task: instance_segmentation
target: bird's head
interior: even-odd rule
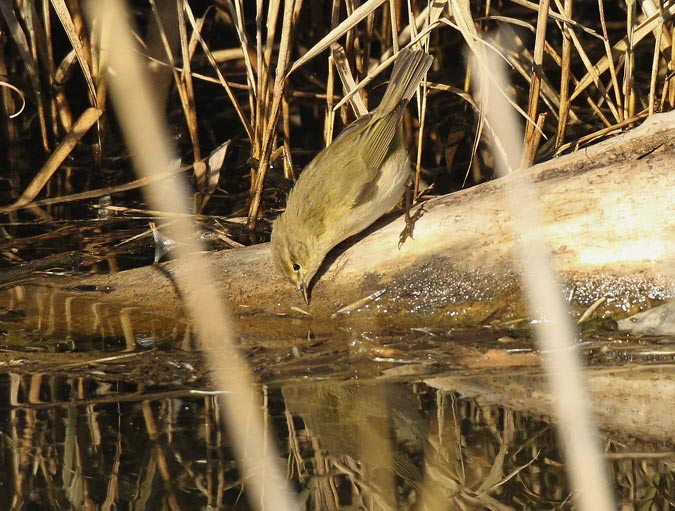
[[[310,284],[327,253],[322,248],[316,235],[296,222],[291,223],[283,213],[274,223],[271,238],[272,253],[276,267],[287,280],[294,284],[307,304],[309,303],[309,292]]]

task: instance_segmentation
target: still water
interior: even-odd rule
[[[405,342],[328,343],[318,339],[304,340],[293,348],[249,349],[247,356],[258,377],[266,421],[291,484],[307,510],[404,509],[574,509],[574,495],[570,493],[555,430],[549,419],[550,404],[543,375],[524,339],[477,332],[474,344],[466,331],[453,339],[418,336],[416,350],[404,351]],[[0,378],[0,510],[142,510],[249,509],[246,482],[240,479],[216,395],[198,352],[153,348],[131,352],[87,350],[86,359],[77,359],[82,353],[42,353],[42,359],[14,349],[5,349]],[[642,364],[620,365],[615,358],[628,348],[625,338],[602,344],[614,347],[613,355],[586,340],[591,393],[617,500],[624,509],[675,509],[675,398],[672,364]],[[661,339],[652,343],[662,349],[673,345]]]

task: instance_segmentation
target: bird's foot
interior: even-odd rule
[[[407,203],[405,211],[405,227],[401,232],[399,236],[398,248],[400,249],[407,239],[409,238],[413,239],[413,233],[415,224],[423,215],[426,211],[424,208],[424,204],[420,204],[416,211],[411,215],[410,206]]]

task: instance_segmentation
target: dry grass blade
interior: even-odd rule
[[[336,27],[325,36],[304,55],[296,61],[288,72],[289,75],[306,63],[328,48],[341,37],[346,33],[353,29],[360,22],[382,5],[387,0],[367,0],[365,3],[353,11],[351,15],[344,20]]]
[[[249,117],[254,125],[254,137],[257,137],[257,130],[255,126],[256,120],[257,83],[249,53],[250,46],[245,28],[244,7],[241,0],[228,0],[227,3],[237,34],[239,41],[246,70],[246,74],[248,87]],[[258,74],[260,71],[260,65],[261,53],[259,50],[259,40],[260,34],[257,30],[261,28],[259,24],[259,17],[257,12],[256,19],[256,43],[256,63]],[[251,143],[256,143],[252,139]]]
[[[493,48],[486,44],[479,36],[476,30],[470,9],[470,3],[466,0],[448,0],[456,23],[456,25],[452,24],[444,19],[440,20],[459,30],[482,72],[482,75],[489,79],[491,75],[486,52],[486,47]],[[530,123],[536,125],[535,121],[528,116],[526,112],[501,90],[497,89],[504,98]]]
[[[562,33],[561,68],[560,90],[558,114],[558,123],[555,141],[555,147],[558,148],[564,141],[566,131],[568,116],[571,110],[571,104],[569,100],[569,90],[571,71],[571,39],[568,25],[563,23],[560,28]],[[564,0],[563,14],[567,19],[571,19],[573,12],[573,0]]]
[[[531,70],[534,64],[534,57],[517,33],[511,29],[510,24],[522,25],[512,18],[491,16],[488,19],[495,19],[499,18],[506,23],[500,27],[500,34],[506,35],[508,41],[514,41],[518,48],[505,54],[511,67],[517,72],[530,84],[531,78]],[[560,102],[560,97],[557,91],[543,73],[540,77],[540,98],[554,115],[559,108]],[[557,65],[562,66],[561,59],[555,50],[545,42],[544,47],[546,52],[553,60]],[[574,111],[570,111],[569,116],[574,122],[578,121],[578,118]],[[527,24],[521,26],[526,26],[530,31],[535,32],[535,28]]]
[[[397,34],[392,34],[392,39],[395,41],[391,47],[385,51],[382,52],[380,59],[381,62],[389,58],[400,50],[400,46],[404,46],[410,42],[411,38],[414,39],[413,32],[417,33],[417,31],[421,30],[425,31],[425,35],[430,32],[428,30],[430,25],[438,26],[438,23],[429,23],[429,6],[425,6],[419,14],[415,18],[414,23],[410,22],[404,26],[402,30]]]
[[[332,52],[338,74],[344,89],[347,94],[357,88],[349,66],[344,48],[336,42],[332,46]],[[350,102],[355,113],[359,117],[368,113],[368,109],[363,100],[359,94],[350,94]]]
[[[272,97],[271,107],[268,113],[266,129],[263,135],[261,149],[261,156],[255,181],[254,196],[250,206],[247,225],[249,230],[253,230],[257,221],[265,178],[271,158],[272,146],[286,81],[286,73],[290,59],[290,43],[294,14],[296,9],[301,4],[301,0],[286,0],[284,4],[284,14],[282,22],[282,31],[277,60],[276,73]]]
[[[350,101],[352,96],[357,93],[366,86],[385,69],[397,58],[397,55],[390,55],[388,58],[384,59],[381,63],[368,73],[368,75],[357,84],[355,88],[348,93],[344,95],[342,99],[332,108],[335,112],[344,105],[347,101]],[[446,19],[442,19],[437,22],[423,29],[418,35],[418,36],[412,39],[406,48],[412,47],[418,43],[426,37],[428,33],[444,23],[456,28],[456,25]]]
[[[264,45],[262,36],[263,24],[263,0],[257,0],[256,29],[256,37],[258,61],[257,65],[258,71],[258,88],[256,96],[255,121],[254,126],[255,132],[253,142],[252,156],[259,159],[263,157],[264,150],[263,143],[269,117],[270,105],[270,84],[273,52],[277,21],[282,0],[270,0],[267,9],[266,26],[267,30]],[[253,178],[252,187],[255,186],[255,175]]]
[[[615,102],[620,108],[622,104],[622,92],[619,84],[616,67],[612,56],[612,52],[605,15],[604,0],[598,0],[599,11],[601,27],[602,27],[602,37],[605,50],[605,55],[608,59],[609,65],[609,69],[612,82],[612,88],[614,91]]]
[[[44,206],[74,202],[98,198],[105,196],[137,189],[151,185],[156,182],[174,177],[177,174],[190,169],[192,167],[182,167],[163,173],[157,174],[151,177],[143,177],[123,184],[95,189],[68,195],[35,200],[24,205],[17,206],[14,204],[6,207],[1,213],[14,211],[21,209],[29,209]],[[143,213],[149,215],[154,213],[144,208]],[[111,205],[110,210],[116,210]],[[130,211],[130,208],[126,208],[125,211]]]
[[[656,12],[647,18],[633,30],[632,45],[636,45],[656,28],[657,25],[669,20],[675,15],[675,3],[664,7],[663,12]],[[610,67],[610,60],[606,55],[589,68],[587,74],[580,79],[571,96],[570,101],[574,100],[578,95],[590,85],[594,83],[597,76],[605,72]],[[613,46],[611,54],[613,59],[625,53],[628,49],[629,44],[628,37],[625,37]]]
[[[30,42],[37,44],[38,37],[28,38],[22,24],[18,18],[11,1],[0,1],[0,11],[5,20],[25,67],[25,72],[32,87],[33,98],[37,104],[38,116],[43,148],[46,152],[50,150],[50,138],[48,133],[47,110],[44,97],[36,59],[40,54],[36,48],[31,46]],[[30,34],[35,35],[34,25],[38,22],[34,4],[29,2],[24,11],[25,15],[26,27]]]
[[[13,85],[3,80],[0,80],[0,87],[4,87],[9,89],[15,92],[21,99],[21,105],[16,111],[12,112],[8,112],[9,119],[13,119],[19,116],[24,111],[26,104],[26,100],[24,95],[22,91]]]
[[[426,25],[431,25],[441,18],[441,16],[446,8],[449,6],[446,0],[431,0],[430,4],[428,4],[428,14],[425,21]]]
[[[328,71],[326,93],[326,109],[324,123],[324,138],[325,146],[328,146],[332,142],[334,129],[335,113],[333,110],[334,97],[333,99],[335,79],[334,78],[334,59],[332,55],[329,55],[328,62]]]
[[[219,82],[225,90],[241,122],[242,126],[246,132],[250,140],[253,140],[253,131],[248,121],[245,116],[243,111],[230,86],[223,76],[208,46],[199,32],[197,23],[192,13],[191,9],[186,9],[185,12],[186,13],[194,32],[198,37],[199,42],[206,57],[215,72]]]
[[[0,9],[21,57],[32,85],[36,92],[41,90],[38,75],[37,67],[34,59],[25,33],[17,17],[11,2],[4,1],[0,1]]]
[[[192,10],[187,1],[181,0],[177,0],[178,16],[178,25],[180,40],[180,44],[183,67],[181,72],[180,83],[184,89],[185,104],[184,109],[187,124],[191,139],[193,150],[193,157],[195,162],[201,160],[201,152],[199,140],[199,134],[193,82],[191,68],[191,56],[185,19],[185,13]],[[195,166],[195,172],[198,184],[202,187],[205,186],[206,176],[196,170],[204,167],[199,166]],[[193,25],[193,31],[198,31],[201,27],[201,23]],[[191,11],[189,16],[193,17]]]
[[[537,201],[526,172],[519,172],[520,179],[509,182],[507,197],[516,236],[521,240],[519,248],[522,275],[530,309],[539,318],[535,332],[539,345],[550,354],[544,359],[554,398],[554,404],[560,428],[558,432],[560,445],[564,451],[572,487],[578,491],[578,508],[587,511],[609,511],[615,509],[601,449],[597,441],[597,433],[592,421],[584,376],[576,347],[577,339],[558,286],[556,276],[550,264],[549,253],[543,238]],[[517,166],[522,150],[516,117],[496,87],[489,87],[490,105],[488,113],[496,132],[505,149],[507,158],[498,162],[499,175],[503,175]],[[506,87],[506,74],[500,68],[499,63],[493,58],[491,68],[493,76],[480,78],[498,84],[501,91]]]
[[[562,22],[567,25],[571,29],[579,30],[597,38],[601,38],[595,30],[573,20],[565,15],[549,10],[548,16],[557,21]],[[509,0],[513,3],[525,7],[534,11],[539,11],[539,5],[540,4],[526,0]]]
[[[185,309],[190,316],[203,350],[213,365],[210,378],[224,391],[219,397],[223,405],[222,418],[226,422],[231,441],[252,508],[263,510],[266,502],[274,502],[274,508],[283,511],[300,509],[289,489],[279,463],[279,457],[263,420],[261,403],[253,384],[253,378],[241,356],[237,356],[232,326],[221,297],[213,285],[209,267],[199,252],[203,248],[194,235],[194,223],[187,219],[171,223],[168,234],[178,242],[175,249],[184,270],[174,274],[176,284],[182,291]],[[136,167],[140,174],[149,177],[172,167],[174,156],[166,128],[155,106],[144,67],[137,55],[121,2],[110,0],[104,3],[94,2],[87,5],[93,10],[89,14],[90,21],[99,20],[107,45],[101,49],[109,54],[110,83],[115,102],[116,112]],[[184,186],[176,180],[165,180],[149,188],[148,199],[155,209],[185,214],[190,212]]]
[[[427,105],[427,83],[425,78],[421,85],[421,92],[418,91],[418,107],[419,125],[417,141],[417,147],[415,165],[415,175],[413,185],[413,200],[417,200],[420,194],[420,190],[422,163],[422,156],[424,145],[424,129],[426,117]]]
[[[605,120],[604,121],[606,126],[601,129],[583,136],[576,140],[564,144],[557,150],[556,155],[561,154],[569,150],[576,150],[597,140],[619,131],[629,126],[646,119],[648,115],[648,111],[644,111],[632,118],[626,119],[620,122],[612,124]],[[596,110],[595,113],[601,116],[601,112]]]
[[[457,29],[463,37],[465,42],[470,50],[473,58],[483,70],[485,76],[491,76],[487,66],[487,55],[484,43],[478,37],[476,29],[472,17],[469,3],[465,0],[460,1],[454,0],[448,0],[448,5],[457,24]],[[464,186],[466,182],[481,140],[486,123],[486,110],[490,107],[487,103],[488,94],[487,91],[487,80],[481,81],[477,89],[479,100],[481,104],[476,127],[475,137],[472,146],[470,159],[462,186]],[[468,77],[471,77],[470,68],[469,71]],[[467,86],[471,83],[467,80]]]
[[[0,213],[4,213],[22,208],[33,201],[58,169],[65,159],[72,151],[79,141],[98,120],[103,112],[95,108],[90,107],[82,114],[73,127],[71,132],[67,134],[34,179],[26,188],[20,198],[12,205],[0,208]]]
[[[97,103],[97,98],[96,91],[90,66],[86,58],[84,49],[67,6],[64,0],[51,0],[52,6],[62,24],[63,28],[74,51],[86,82],[90,95],[90,100],[95,107]]]
[[[248,51],[250,47],[245,30],[244,7],[241,0],[228,0],[228,4],[235,20],[236,20],[235,27],[240,43],[243,55],[244,62],[246,70],[246,74],[250,92],[254,99],[256,92],[256,81],[250,57]]]
[[[195,162],[201,159],[201,153],[199,141],[194,92],[190,62],[191,54],[185,22],[185,14],[183,9],[182,0],[177,0],[176,10],[177,16],[177,27],[171,26],[167,28],[171,30],[178,30],[183,65],[182,69],[176,66],[175,59],[167,30],[164,25],[164,21],[159,11],[155,0],[149,0],[157,27],[164,49],[165,55],[169,62],[178,96],[180,100],[193,147],[193,158]],[[204,174],[197,171],[204,166],[195,166],[195,174],[200,185],[204,184],[205,178]]]
[[[538,110],[543,69],[543,62],[549,6],[549,0],[541,0],[537,20],[533,58],[533,62],[530,85],[528,108],[528,116],[535,120],[538,116]],[[527,124],[525,128],[523,152],[521,159],[521,167],[529,167],[533,162],[540,139],[538,135],[541,131],[541,126],[537,125],[536,127],[531,124]]]
[[[624,70],[623,91],[624,95],[622,116],[621,119],[629,118],[633,116],[635,107],[634,103],[635,97],[634,91],[635,51],[635,42],[633,39],[633,34],[636,12],[636,0],[626,0],[627,9],[626,33],[627,43],[627,49],[625,53],[625,57],[623,69]]]
[[[399,49],[399,43],[397,35],[398,33],[398,22],[397,15],[396,0],[389,0],[389,18],[391,27],[392,41],[392,49],[393,53],[398,53]]]
[[[656,85],[659,68],[659,60],[661,56],[660,51],[660,47],[662,40],[663,26],[659,24],[656,33],[652,64],[652,70],[650,78],[649,99],[649,115],[655,114],[656,108],[656,97],[655,99],[656,91]]]
[[[584,66],[587,70],[587,76],[591,77],[591,82],[601,91],[609,109],[617,122],[621,122],[621,110],[611,101],[611,97],[607,94],[604,86],[600,78],[600,74],[605,71],[600,71],[597,64],[594,65],[588,55],[584,46],[577,36],[572,30],[569,34],[572,42]],[[579,83],[577,83],[577,88],[570,98],[570,102],[576,97],[577,93],[584,89],[579,89]]]
[[[199,155],[199,141],[197,131],[197,121],[196,117],[194,89],[191,68],[192,50],[190,43],[193,39],[189,39],[185,19],[185,11],[191,11],[189,4],[183,0],[177,0],[178,16],[178,25],[180,40],[181,56],[183,65],[181,72],[181,81],[184,85],[189,108],[188,123],[192,138],[196,160],[200,159]],[[199,31],[203,24],[201,20],[193,26],[195,31]]]
[[[255,103],[251,110],[251,121],[254,127],[258,125],[257,118],[258,120],[259,110],[258,106],[260,103],[260,85],[263,78],[262,72],[263,68],[263,54],[262,41],[263,19],[263,4],[262,0],[256,0],[256,15],[255,19],[256,29],[256,76],[257,78],[256,89],[253,93],[255,97]],[[252,142],[254,147],[256,147],[258,131],[256,128],[255,133],[255,138]]]

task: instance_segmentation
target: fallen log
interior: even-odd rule
[[[412,327],[452,328],[511,322],[528,317],[518,276],[517,245],[504,193],[506,180],[528,179],[533,181],[541,212],[543,233],[564,293],[573,311],[578,313],[600,299],[605,301],[597,312],[618,318],[675,295],[669,266],[675,232],[674,196],[675,186],[675,151],[671,144],[675,134],[675,113],[655,115],[639,127],[614,138],[536,166],[532,169],[426,202],[423,215],[415,225],[414,238],[397,249],[398,236],[404,225],[402,217],[385,219],[355,239],[348,240],[330,254],[313,285],[311,303],[307,308],[293,286],[282,279],[273,267],[268,244],[210,254],[209,261],[217,278],[212,284],[221,290],[242,333],[295,330],[332,331],[340,321],[358,322],[361,328],[375,332]],[[2,305],[8,310],[20,310],[25,320],[44,332],[75,336],[112,335],[122,329],[129,342],[140,335],[173,336],[186,333],[181,300],[170,276],[183,271],[179,260],[156,267],[146,267],[103,276],[56,277],[35,279],[5,292]]]

